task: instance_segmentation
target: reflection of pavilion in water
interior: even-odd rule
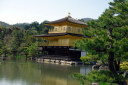
[[[80,81],[78,81],[72,78],[71,76],[72,74],[78,72],[76,73],[81,73],[81,71],[85,73],[86,74],[87,74],[89,70],[88,69],[92,70],[91,69],[91,66],[67,66],[63,65],[47,64],[30,63],[6,63],[0,67],[1,71],[0,69],[0,85],[80,85]],[[1,84],[4,83],[6,84]],[[85,84],[88,85],[90,84]]]
[[[84,74],[84,75],[88,74],[91,70],[91,66],[64,66],[56,65],[50,64],[52,65],[46,64],[45,63],[45,67],[41,70],[41,74],[45,77],[43,81],[44,81],[45,85],[52,85],[50,84],[55,85],[80,85],[80,81],[78,81],[74,79],[72,79],[71,75],[77,72],[78,73]]]
[[[90,71],[91,73],[91,71],[90,67],[92,66],[88,66],[84,67],[86,66],[81,66],[80,69],[80,74],[87,75]]]

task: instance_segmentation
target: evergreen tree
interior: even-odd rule
[[[83,39],[76,42],[75,45],[77,47],[81,49],[86,51],[87,52],[86,59],[89,57],[91,58],[89,59],[94,59],[93,58],[102,60],[103,61],[107,61],[107,63],[109,67],[110,73],[111,73],[115,76],[112,77],[114,82],[118,83],[120,85],[125,85],[124,83],[125,79],[120,73],[121,69],[120,68],[120,63],[128,60],[128,0],[114,0],[114,2],[111,2],[109,3],[110,5],[109,9],[106,9],[104,13],[101,15],[97,21],[92,21],[88,22],[89,27],[85,30],[83,32],[84,36],[89,38],[87,38]],[[112,76],[111,74],[110,76]]]

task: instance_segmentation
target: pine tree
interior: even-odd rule
[[[81,49],[86,51],[87,53],[86,58],[89,56],[91,56],[91,60],[93,58],[99,59],[103,61],[107,61],[107,63],[109,67],[110,72],[113,72],[111,73],[117,76],[115,76],[115,80],[114,82],[118,83],[120,85],[124,85],[124,80],[120,79],[119,76],[121,76],[120,71],[120,63],[128,60],[128,0],[114,0],[114,1],[109,3],[109,8],[105,10],[105,11],[96,21],[92,21],[88,22],[89,27],[87,29],[83,30],[83,33],[85,37],[89,37],[84,39],[83,39],[76,42],[75,45],[77,47]]]

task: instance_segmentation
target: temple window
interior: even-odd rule
[[[57,28],[54,28],[54,31],[57,31]]]
[[[80,29],[76,30],[79,32],[80,32]]]
[[[71,31],[71,29],[72,28],[68,27],[68,31]]]
[[[65,27],[63,27],[64,32],[65,31]]]

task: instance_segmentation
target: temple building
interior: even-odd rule
[[[55,28],[53,29],[49,29],[49,30],[48,34],[35,35],[37,36],[34,36],[43,40],[43,42],[38,46],[42,47],[42,52],[44,52],[44,56],[41,57],[52,59],[69,60],[75,61],[79,61],[81,56],[84,54],[84,53],[77,49],[73,48],[73,43],[77,40],[84,38],[84,36],[82,34],[82,29],[87,27],[87,25],[85,23],[72,18],[70,15],[71,14],[67,14],[69,15],[61,19],[45,23],[47,24],[45,25],[52,26]]]

